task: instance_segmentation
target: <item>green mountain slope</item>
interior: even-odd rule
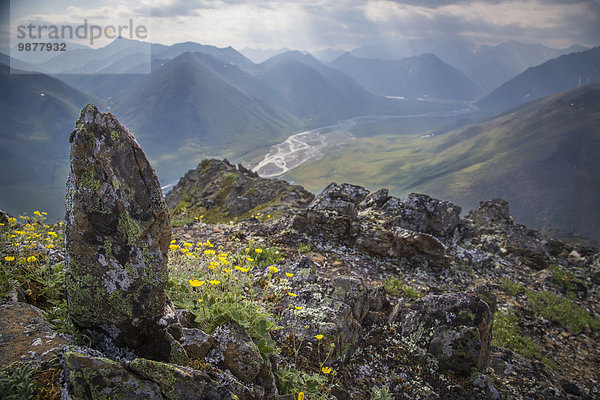
[[[294,131],[300,125],[292,115],[269,106],[260,99],[245,93],[229,84],[194,54],[186,53],[168,62],[135,84],[111,109],[134,133],[151,159],[163,183],[171,182],[196,165],[199,160],[207,156],[234,157],[276,143]]]
[[[586,51],[564,55],[546,62],[538,66],[530,68],[499,87],[476,103],[479,107],[490,110],[503,111],[533,100],[578,87],[600,81],[600,46]]]
[[[46,210],[52,218],[64,218],[64,194],[68,162],[68,136],[73,127],[73,118],[86,103],[98,100],[73,88],[58,80],[43,74],[10,74],[8,66],[0,63],[0,153],[0,209],[16,214],[28,210]]]
[[[600,240],[600,232],[597,228],[600,223],[600,120],[600,84],[594,84],[533,102],[505,114],[433,137],[425,137],[422,131],[412,135],[381,135],[357,139],[351,145],[316,162],[305,164],[288,174],[287,178],[312,190],[319,189],[331,181],[347,181],[365,185],[371,188],[387,186],[396,194],[404,196],[411,192],[427,193],[436,197],[449,199],[467,209],[473,208],[480,201],[496,197],[504,198],[511,203],[511,212],[517,221],[540,228],[555,229]]]

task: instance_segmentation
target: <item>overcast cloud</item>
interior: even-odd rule
[[[495,44],[510,40],[544,44],[553,47],[566,47],[576,43],[588,46],[600,45],[600,0],[550,0],[410,0],[406,1],[380,0],[361,1],[355,0],[275,0],[261,1],[223,0],[151,0],[152,22],[152,41],[167,44],[190,41],[219,46],[250,47],[267,49],[285,47],[311,51],[328,48],[349,50],[363,45],[400,42],[405,39],[434,39],[439,41],[452,38],[464,38],[478,43]],[[129,15],[134,17],[147,14],[151,2],[132,2],[121,0],[99,2],[85,1],[60,1],[53,2],[29,0],[12,0],[20,8],[18,15],[56,23],[79,23],[83,17],[103,24],[117,14],[121,17]]]

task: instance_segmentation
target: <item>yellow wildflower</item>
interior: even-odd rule
[[[206,244],[208,247],[214,247],[210,241],[210,240],[207,239]]]
[[[5,260],[11,262],[9,261],[14,261],[15,259],[15,257],[13,256],[5,256],[4,258]]]
[[[185,254],[189,252],[190,250],[187,248],[182,248],[181,251],[182,254]]]
[[[174,251],[180,249],[180,246],[176,244],[171,244],[169,247],[170,249]]]
[[[9,224],[13,225],[16,224],[17,220],[16,218],[12,217],[11,216],[8,220]]]
[[[332,372],[332,369],[329,367],[322,367],[322,369],[321,369],[324,374],[328,374]]]
[[[171,243],[172,244],[176,242],[176,241],[175,239],[171,240],[170,244]]]
[[[320,334],[316,334],[318,335],[315,335],[315,337],[318,341],[319,340],[323,339],[324,335]]]
[[[36,256],[30,256],[28,257],[27,258],[27,262],[34,262],[38,259],[37,258]]]
[[[183,245],[184,247],[188,249],[194,246],[193,245],[193,244],[188,242],[184,242]]]
[[[255,261],[254,260],[253,258],[247,257],[247,260],[251,262]]]
[[[39,211],[34,211],[34,215],[39,216],[41,216],[41,212]]]
[[[41,214],[45,216],[46,214],[47,216],[47,212],[42,212]]]
[[[215,254],[215,250],[206,250],[205,249],[204,254],[209,255],[213,255]]]
[[[264,251],[260,248],[256,248],[255,251],[255,252],[259,254],[263,252]]]
[[[279,271],[278,268],[277,268],[274,266],[270,266],[269,269],[270,272],[273,273],[277,273]]]
[[[204,301],[202,300],[204,299],[199,298],[198,301],[199,303]]]
[[[56,232],[52,231],[50,231],[49,230],[48,235],[52,237],[56,237],[58,236]]]
[[[287,292],[287,294],[291,297],[297,297],[297,294],[291,292]]]
[[[290,278],[294,276],[294,273],[292,273],[286,272],[285,275]]]
[[[219,280],[211,280],[210,283],[212,285],[217,285],[221,283]]]
[[[305,396],[303,392],[299,392],[297,398],[297,400],[304,400],[305,398]]]
[[[300,306],[295,306],[295,309],[297,310],[301,310],[304,308]]]
[[[237,271],[238,270],[242,272],[248,272],[249,270],[249,268],[239,267],[241,266],[236,266],[234,267]]]
[[[224,269],[224,271],[227,275],[228,274],[232,273],[233,269]]]
[[[192,287],[199,287],[203,285],[204,285],[204,281],[201,281],[196,279],[193,279],[189,280],[189,282]]]
[[[55,246],[52,244],[46,244],[45,247],[49,249],[51,249]]]

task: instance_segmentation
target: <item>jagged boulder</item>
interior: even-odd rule
[[[509,213],[509,205],[507,201],[500,199],[493,199],[488,201],[481,202],[477,208],[469,212],[465,219],[472,224],[471,234],[484,239],[483,247],[489,251],[497,253],[503,247],[508,253],[517,257],[520,262],[536,270],[542,270],[548,268],[550,254],[549,250],[553,250],[556,245],[538,232],[519,224],[515,223]],[[497,243],[484,242],[489,234],[502,239]]]
[[[353,224],[357,217],[357,207],[366,197],[370,193],[364,188],[356,185],[331,183],[313,200],[305,211],[295,217],[292,223],[292,227],[298,231],[314,235],[321,235],[330,239],[345,240],[351,240],[355,233],[353,229]]]
[[[411,194],[406,205],[394,197],[389,196],[387,189],[381,189],[373,193],[362,187],[356,185],[331,183],[313,201],[307,208],[294,217],[290,226],[298,232],[338,242],[378,256],[412,259],[416,257],[432,266],[441,267],[448,265],[449,261],[446,254],[446,246],[433,235],[443,237],[449,234],[457,226],[461,209],[448,202],[437,200],[425,195]]]
[[[66,284],[69,314],[78,326],[102,333],[120,347],[124,346],[145,357],[158,360],[167,360],[183,353],[181,346],[175,341],[181,334],[181,327],[176,320],[172,305],[165,291],[167,280],[167,256],[171,233],[168,210],[164,202],[156,174],[134,137],[111,113],[100,113],[95,106],[88,104],[83,109],[70,136],[70,166],[67,184],[66,243]]]
[[[461,207],[455,205],[449,202],[436,199],[424,194],[411,193],[404,202],[398,223],[400,227],[414,231],[426,233],[436,236],[444,237],[450,234],[456,227],[460,219]]]
[[[509,225],[513,223],[509,213],[509,204],[505,200],[496,198],[491,200],[481,202],[478,207],[468,213],[466,218],[472,221],[479,229],[492,229],[500,225]]]
[[[263,362],[259,349],[242,327],[232,322],[230,322],[218,327],[213,334],[216,344],[216,346],[209,355],[209,359],[220,360],[220,365],[224,368],[229,369],[233,375],[242,381],[248,383],[254,381],[261,369]]]
[[[409,337],[418,345],[430,352],[438,361],[441,368],[459,374],[468,375],[474,367],[483,372],[488,367],[489,361],[493,314],[487,303],[475,296],[456,293],[427,296],[411,304],[407,310],[401,311],[402,336]]]

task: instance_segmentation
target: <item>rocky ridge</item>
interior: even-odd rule
[[[70,210],[79,210],[79,217],[67,222],[67,248],[36,244],[35,234],[26,239],[28,230],[53,237],[64,233],[64,224],[45,227],[41,213],[19,219],[2,214],[2,268],[8,273],[19,266],[39,267],[45,281],[56,278],[55,291],[25,276],[15,276],[0,308],[1,321],[16,321],[0,325],[0,359],[3,365],[0,393],[5,396],[26,392],[31,379],[56,389],[41,398],[258,399],[297,399],[300,391],[309,399],[502,399],[591,399],[600,396],[599,312],[600,254],[596,248],[574,246],[545,236],[511,220],[507,203],[501,199],[488,200],[462,218],[459,206],[421,194],[412,194],[405,200],[393,197],[384,189],[372,193],[357,185],[332,183],[316,197],[280,181],[265,180],[227,162],[205,161],[166,196],[176,227],[152,231],[144,222],[165,212],[152,190],[135,190],[152,180],[147,173],[131,174],[134,183],[122,178],[118,161],[104,155],[119,149],[129,134],[113,117],[86,106],[81,116],[92,115],[93,126],[77,126],[74,135],[90,153],[71,182]],[[174,309],[172,326],[162,321],[162,310],[147,317],[145,332],[128,331],[130,337],[108,345],[89,335],[90,323],[75,309],[61,306],[65,258],[88,257],[90,270],[99,256],[110,257],[98,238],[110,237],[117,263],[158,242],[168,263],[155,257],[156,265],[168,265],[169,281],[158,280],[166,292],[157,307]],[[95,305],[104,294],[89,289],[104,283],[116,267],[111,264],[82,286]],[[128,329],[127,308],[109,310],[118,329]],[[129,278],[146,274],[151,260],[142,258],[144,267],[123,268],[122,275]],[[166,342],[174,353],[144,351],[144,344]],[[142,310],[151,297],[139,296],[132,305]],[[113,330],[102,320],[98,329],[110,335]],[[22,237],[32,247],[21,249],[15,240]],[[119,224],[125,209],[133,222]],[[80,294],[67,285],[70,300]],[[217,223],[206,223],[200,213],[209,215]],[[125,295],[127,288],[120,284],[113,289]],[[133,143],[136,165],[142,160]],[[116,219],[114,229],[100,228]],[[97,203],[104,196],[115,201]],[[87,198],[77,207],[76,197]],[[59,312],[70,310],[70,319]]]
[[[240,164],[235,167],[226,160],[203,160],[195,169],[187,172],[167,194],[165,199],[169,207],[177,214],[178,218],[186,218],[202,216],[206,222],[237,220],[258,213],[266,215],[280,216],[292,209],[306,206],[315,196],[300,186],[289,185],[286,181],[262,179],[255,173],[247,169]]]

